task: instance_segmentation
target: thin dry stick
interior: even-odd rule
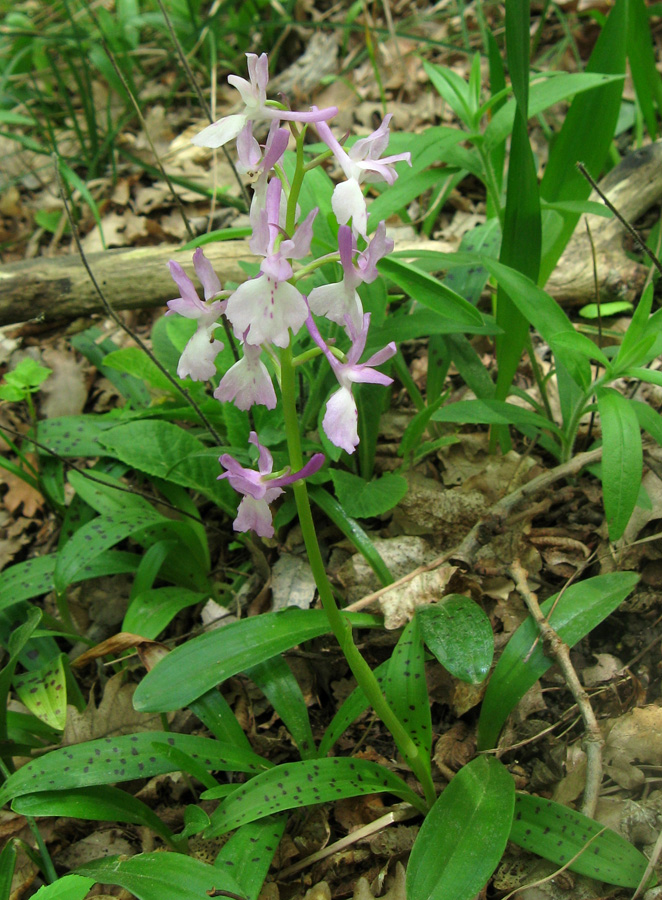
[[[542,474],[499,500],[491,509],[488,514],[477,523],[457,547],[443,554],[428,564],[421,566],[394,582],[366,596],[346,607],[346,611],[355,611],[369,606],[382,596],[410,581],[417,576],[425,572],[432,571],[450,560],[458,560],[471,568],[478,550],[484,542],[482,535],[485,529],[509,515],[521,502],[547,489],[560,480],[577,474],[584,467],[598,461],[602,454],[602,447],[577,455],[570,461]]]
[[[662,852],[662,830],[657,839],[646,868],[639,884],[631,900],[635,900],[646,890],[655,867]]]
[[[530,590],[527,580],[528,574],[519,561],[515,560],[508,570],[515,583],[516,589],[524,601],[542,636],[544,652],[557,663],[563,674],[566,684],[577,704],[585,726],[586,736],[584,743],[587,757],[586,784],[584,794],[582,812],[590,818],[594,818],[602,776],[602,749],[604,742],[600,728],[590,703],[589,697],[581,684],[570,659],[570,648],[560,638],[542,612],[536,595]]]
[[[649,258],[658,271],[662,274],[662,264],[655,255],[648,247],[643,238],[635,228],[631,225],[611,202],[598,185],[589,173],[582,162],[577,162],[577,168],[585,179],[589,182],[592,187],[601,198],[607,207],[620,222],[636,242],[640,248]]]
[[[585,846],[580,849],[571,859],[560,868],[551,873],[550,875],[536,881],[530,883],[526,883],[515,889],[505,896],[502,900],[508,900],[520,891],[524,892],[554,880],[560,874],[568,869],[588,848],[596,839],[606,831],[606,825],[588,840]]]
[[[347,847],[376,833],[381,831],[394,822],[400,822],[420,815],[419,811],[408,804],[395,809],[385,815],[355,831],[330,845],[285,869],[278,872],[279,880],[286,878],[323,859],[343,850]]]

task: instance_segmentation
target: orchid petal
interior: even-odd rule
[[[343,449],[348,453],[352,454],[359,442],[357,426],[358,416],[358,411],[350,389],[346,387],[342,387],[327,400],[326,410],[322,425],[325,433],[330,441],[335,445]]]
[[[259,537],[270,538],[274,537],[274,531],[271,512],[267,501],[263,499],[259,500],[245,495],[238,508],[238,513],[233,523],[233,530],[239,532],[254,531]]]
[[[216,373],[215,359],[224,346],[222,342],[215,340],[212,333],[215,326],[207,327],[199,325],[196,331],[188,342],[180,358],[177,370],[178,378],[183,379],[188,376],[195,381],[203,381],[212,378]]]
[[[221,291],[221,283],[218,277],[214,271],[210,261],[204,255],[202,248],[197,248],[193,255],[193,263],[196,274],[203,287],[204,291],[205,300],[209,300]]]
[[[273,343],[280,347],[288,347],[290,339],[289,328],[297,333],[309,315],[305,300],[297,289],[287,282],[276,282],[263,274],[256,278],[246,281],[233,293],[228,302],[226,313],[238,338],[244,338],[249,344],[258,345],[268,342]]]
[[[366,202],[357,179],[351,178],[346,181],[340,183],[335,187],[332,197],[332,208],[339,225],[346,225],[351,218],[353,230],[365,237],[367,229],[367,213]]]
[[[198,146],[206,147],[214,149],[222,146],[237,137],[248,120],[247,114],[237,114],[224,117],[205,128],[191,139],[192,143]]]

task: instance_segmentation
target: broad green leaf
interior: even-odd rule
[[[384,586],[393,583],[394,579],[387,566],[367,534],[355,520],[349,516],[335,498],[320,486],[311,486],[308,490],[311,498],[345,535],[364,557]]]
[[[647,403],[634,400],[630,402],[637,416],[640,427],[644,429],[661,447],[662,445],[662,416],[657,412]]]
[[[135,597],[131,602],[123,621],[122,630],[137,634],[149,639],[156,639],[160,634],[181,610],[201,602],[209,598],[205,593],[193,591],[186,588],[169,586],[144,591]]]
[[[636,412],[627,398],[612,389],[604,389],[597,392],[598,407],[603,439],[603,449],[601,465],[601,475],[603,490],[603,499],[610,540],[614,541],[621,537],[629,521],[637,501],[643,470],[643,458],[641,432]]]
[[[583,73],[545,73],[544,79],[531,84],[529,91],[529,102],[528,115],[533,117],[548,108],[574,95],[577,96],[586,92],[614,83],[619,87],[622,82],[623,75],[607,75],[593,72]],[[490,150],[511,135],[516,106],[514,98],[506,104],[494,115],[485,132],[484,138],[487,148]]]
[[[73,788],[32,793],[15,798],[11,808],[22,815],[37,817],[42,816],[65,817],[98,821],[114,821],[145,825],[169,843],[173,841],[173,833],[146,804],[127,792],[108,785],[101,785],[82,788]]]
[[[288,817],[282,815],[267,817],[258,822],[251,822],[238,829],[223,846],[214,863],[215,867],[233,876],[241,886],[243,896],[250,900],[257,900],[264,881],[282,837]]]
[[[269,764],[256,755],[220,742],[198,736],[148,731],[136,734],[100,739],[57,749],[37,759],[32,760],[10,776],[0,788],[0,805],[13,798],[37,791],[66,790],[83,787],[128,781],[173,771],[177,769],[167,758],[159,757],[154,748],[154,742],[161,740],[169,746],[176,747],[203,763],[210,770],[222,770],[255,773]]]
[[[426,73],[432,84],[440,95],[461,120],[467,128],[472,128],[474,125],[469,86],[465,79],[449,68],[424,61],[423,65]]]
[[[104,365],[119,372],[126,373],[152,385],[160,390],[180,394],[147,353],[138,347],[126,347],[109,353],[104,358]]]
[[[651,39],[651,30],[648,11],[644,0],[629,0],[628,13],[627,54],[637,99],[651,139],[655,140],[657,133],[657,116],[662,110],[662,86],[659,72],[657,71],[655,53]]]
[[[599,361],[605,368],[610,369],[611,363],[597,344],[585,335],[578,332],[568,332],[566,331],[554,337],[550,342],[550,346],[552,350],[557,357],[566,358],[568,354],[573,354],[586,359]]]
[[[376,479],[369,482],[349,472],[333,469],[331,474],[337,496],[347,515],[358,518],[371,518],[379,516],[394,508],[406,494],[408,490],[408,483],[404,477],[391,473],[387,473]]]
[[[228,507],[225,493],[216,480],[221,471],[216,458],[204,455],[205,445],[187,431],[169,422],[149,420],[126,423],[104,433],[99,439],[103,447],[111,454],[137,470],[198,490],[221,506],[226,512],[234,517],[236,511]]]
[[[640,851],[614,831],[587,817],[556,802],[525,794],[517,794],[510,840],[520,846],[561,866],[565,866],[572,858],[577,857],[569,866],[571,870],[585,875],[598,881],[629,888],[638,886],[647,866],[647,860]]]
[[[442,666],[454,676],[465,682],[473,684],[481,683],[488,675],[492,661],[494,649],[494,638],[489,620],[483,610],[471,599],[459,594],[448,594],[437,604],[420,607],[416,610],[416,618],[419,623],[423,640]]]
[[[304,641],[317,637],[329,631],[328,620],[323,610],[302,610],[290,608],[279,612],[265,614],[234,622],[224,627],[201,635],[179,646],[158,663],[138,686],[133,698],[134,706],[138,711],[164,711],[182,708],[225,680]],[[380,618],[365,614],[345,614],[352,627],[380,627]]]
[[[506,719],[524,694],[553,664],[553,660],[545,655],[537,626],[530,615],[511,637],[491,676],[483,702],[478,727],[478,749],[483,750],[496,746],[500,730]],[[616,572],[594,577],[572,585],[560,595],[556,594],[541,604],[541,609],[560,638],[571,647],[584,637],[622,603],[639,580],[639,575],[631,572]]]
[[[432,734],[431,713],[426,681],[423,643],[417,618],[413,618],[404,629],[392,654],[383,684],[385,695],[396,715],[413,741],[422,752],[429,770]]]
[[[63,877],[51,884],[42,886],[34,895],[34,900],[84,900],[90,889],[95,884],[95,879],[72,874]]]
[[[461,331],[465,325],[469,326],[483,324],[482,316],[473,306],[437,279],[412,265],[390,256],[381,260],[378,267],[381,273],[387,276],[413,299],[437,313],[445,319],[454,319],[457,323],[457,330]]]
[[[623,337],[619,351],[614,363],[615,368],[626,369],[630,366],[642,364],[641,354],[637,352],[637,348],[645,334],[651,312],[653,296],[653,283],[651,282],[644,291],[640,298],[626,332]]]
[[[454,422],[462,424],[490,424],[523,426],[552,431],[556,435],[560,437],[562,433],[558,426],[546,418],[530,410],[505,401],[486,399],[480,400],[459,401],[448,405],[431,416],[434,421]]]
[[[66,722],[67,698],[66,679],[62,653],[57,657],[39,669],[13,677],[13,687],[24,706],[38,718],[49,726],[60,731],[64,730]]]
[[[194,858],[178,853],[154,852],[136,855],[130,858],[116,857],[95,860],[78,867],[75,872],[92,878],[99,883],[120,885],[140,900],[202,900],[214,889],[228,891],[242,897],[242,888],[231,875]]]
[[[513,817],[515,790],[512,777],[502,763],[490,756],[480,756],[462,768],[445,789],[425,818],[411,853],[407,869],[407,899],[413,900],[473,900],[485,885],[501,859],[508,839]]]
[[[230,745],[239,750],[243,749],[250,754],[253,752],[250,743],[228,703],[218,690],[213,689],[189,704],[191,710],[217,739]]]
[[[3,666],[0,670],[0,740],[7,740],[7,702],[14,673],[17,665],[29,640],[33,637],[35,630],[39,624],[43,614],[40,609],[29,607],[28,614],[24,621],[12,628],[5,646],[8,652],[8,658],[3,658]]]
[[[305,700],[299,685],[286,661],[278,655],[246,670],[245,674],[256,684],[269,700],[275,711],[279,715],[295,742],[303,759],[311,759],[316,757],[316,748]]]
[[[58,553],[53,575],[53,581],[56,592],[62,593],[68,585],[72,583],[80,572],[90,561],[123,540],[162,520],[162,516],[155,511],[146,511],[126,513],[119,512],[112,515],[100,516],[80,528]]]
[[[593,319],[604,318],[617,315],[631,313],[633,310],[633,304],[625,301],[613,301],[611,302],[598,304],[592,303],[582,307],[579,311],[580,316],[587,319]]]
[[[98,457],[100,453],[99,437],[105,431],[117,426],[117,417],[88,415],[70,416],[48,419],[39,423],[39,442],[60,456],[69,457]]]
[[[392,793],[419,809],[424,808],[423,801],[398,777],[382,766],[365,760],[345,757],[285,763],[255,777],[228,796],[211,816],[211,824],[204,837],[211,838],[265,816],[291,809],[372,793]],[[214,791],[206,791],[203,799],[213,799]]]

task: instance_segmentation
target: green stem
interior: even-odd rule
[[[317,538],[306,485],[303,480],[292,484],[306,550],[320,598],[331,628],[355,678],[376,713],[391,733],[400,752],[422,785],[427,803],[431,806],[435,802],[436,796],[430,770],[425,759],[389,705],[373,673],[354,643],[351,626],[336,604],[325,569]],[[282,392],[283,408],[287,441],[291,467],[295,471],[303,467],[303,460],[296,403],[296,387],[291,346],[281,352]]]

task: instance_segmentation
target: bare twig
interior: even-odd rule
[[[642,251],[646,254],[658,271],[662,274],[662,264],[655,255],[648,247],[642,236],[639,233],[627,220],[611,202],[589,173],[582,162],[577,162],[577,168],[585,179],[589,182],[592,187],[601,198],[606,206],[621,223],[638,245]]]
[[[566,643],[562,641],[541,610],[537,597],[529,588],[527,580],[528,574],[519,561],[515,560],[508,570],[518,591],[540,631],[545,654],[557,663],[563,674],[566,684],[577,704],[586,729],[586,738],[584,744],[587,756],[586,782],[582,812],[590,818],[594,818],[602,777],[602,749],[604,742],[600,728],[587,695],[570,660],[570,649]]]
[[[346,611],[355,611],[369,606],[386,593],[398,588],[419,575],[437,568],[449,561],[462,563],[469,568],[473,566],[477,552],[486,541],[485,534],[493,531],[496,524],[500,522],[524,501],[549,488],[558,481],[577,474],[584,467],[598,461],[601,457],[602,447],[597,449],[576,455],[573,459],[542,474],[499,500],[490,510],[487,516],[478,521],[459,545],[438,557],[430,563],[419,567],[396,581],[366,596],[346,607]]]

